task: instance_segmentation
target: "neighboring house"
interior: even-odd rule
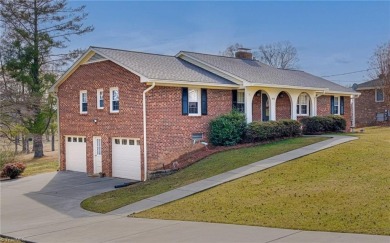
[[[273,68],[251,58],[251,53],[242,51],[236,53],[240,58],[235,58],[181,51],[175,56],[169,56],[95,47],[91,47],[56,83],[50,90],[58,96],[58,109],[60,148],[60,169],[86,172],[90,174],[103,172],[108,176],[145,180],[148,172],[168,166],[182,154],[201,148],[200,140],[207,140],[208,122],[218,116],[227,113],[234,108],[244,112],[248,123],[257,120],[263,121],[285,119],[298,119],[309,116],[336,114],[345,117],[349,127],[351,114],[350,98],[359,94],[352,90],[302,71],[284,70]]]
[[[389,111],[390,113],[390,101],[389,97],[386,97],[383,87],[383,82],[379,79],[376,79],[359,84],[355,86],[355,90],[361,94],[359,98],[355,102],[355,112],[356,126],[358,127],[378,125],[385,124],[390,124]]]

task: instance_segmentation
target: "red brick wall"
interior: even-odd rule
[[[358,90],[361,94],[359,98],[355,99],[356,126],[359,127],[388,124],[390,126],[390,121],[384,122],[376,122],[376,112],[384,112],[384,110],[390,110],[390,97],[385,97],[384,102],[375,102],[375,89],[369,90]]]
[[[317,115],[320,116],[324,116],[331,115],[330,96],[329,96],[324,95],[317,98]],[[349,131],[351,124],[351,114],[350,97],[348,96],[344,96],[344,115],[342,115],[346,121],[346,131]]]
[[[154,170],[170,163],[183,154],[204,147],[198,143],[194,145],[191,137],[193,133],[203,133],[207,142],[208,125],[210,120],[222,114],[229,113],[232,109],[232,92],[228,90],[207,89],[208,101],[208,115],[194,116],[182,115],[182,108],[181,104],[182,90],[180,87],[156,87],[147,94],[147,128],[148,150],[148,168]]]
[[[252,102],[252,121],[261,121],[262,119],[262,105],[261,91],[258,91],[254,96]],[[259,94],[259,96],[256,95]]]
[[[58,91],[60,116],[61,152],[61,157],[60,166],[62,170],[66,169],[65,160],[65,135],[73,135],[86,136],[87,140],[87,173],[93,174],[93,136],[102,136],[102,154],[103,170],[109,177],[111,174],[111,146],[112,137],[121,136],[141,139],[141,145],[143,141],[142,108],[142,92],[147,86],[140,83],[140,78],[121,67],[109,61],[104,61],[80,66],[64,83],[60,85]],[[110,87],[118,87],[120,99],[120,113],[110,113],[109,93]],[[87,90],[88,108],[88,114],[80,114],[80,107],[79,102],[81,90]],[[100,110],[97,109],[97,89],[104,89],[104,109]],[[97,124],[94,124],[93,119],[98,119]]]
[[[102,136],[102,154],[103,170],[108,176],[112,176],[111,143],[113,137],[121,137],[140,138],[142,167],[143,169],[143,146],[142,93],[147,88],[146,84],[141,84],[138,76],[109,61],[104,61],[80,66],[59,88],[58,92],[60,113],[61,153],[61,170],[66,170],[65,159],[65,135],[87,136],[87,173],[93,174],[93,136]],[[222,90],[208,89],[208,115],[198,116],[183,116],[181,108],[181,87],[156,87],[147,94],[148,170],[162,169],[163,164],[167,165],[183,154],[204,147],[198,143],[194,145],[191,137],[192,133],[204,133],[207,142],[208,122],[219,115],[229,113],[232,108],[232,92],[228,90]],[[110,113],[109,94],[110,87],[118,87],[120,99],[120,113]],[[79,102],[81,90],[88,90],[88,114],[80,114]],[[104,89],[104,110],[97,110],[96,97],[97,89]],[[95,125],[93,119],[99,119]]]
[[[276,102],[276,120],[287,119],[291,119],[291,105],[290,98],[285,92],[281,92],[278,96]],[[284,97],[281,97],[282,96]]]

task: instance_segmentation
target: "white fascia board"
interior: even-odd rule
[[[91,47],[89,47],[87,51],[68,69],[61,77],[57,79],[57,80],[49,89],[49,91],[50,93],[57,92],[58,86],[68,77],[76,70],[78,66],[80,66],[85,60],[87,56],[92,56],[94,53]]]
[[[97,51],[92,47],[89,47],[87,51],[66,71],[54,84],[50,87],[49,92],[57,92],[59,84],[60,85],[64,81],[80,66],[84,64],[86,64],[84,65],[90,64],[95,62],[87,63],[85,62],[96,53],[113,62],[118,65],[135,74],[140,77],[141,82],[147,82],[149,79],[143,75],[136,72],[123,65],[117,61],[112,59],[101,53]],[[96,62],[99,62],[104,60],[100,60]]]
[[[360,96],[361,93],[357,92],[351,92],[335,91],[329,91],[324,94],[326,95],[330,95],[334,94],[339,95],[355,95]]]
[[[365,87],[355,89],[357,90],[368,90],[377,89],[381,87],[376,87],[370,86],[372,87]]]
[[[302,86],[297,86],[283,85],[267,84],[257,83],[253,83],[245,82],[244,85],[244,87],[261,87],[268,88],[266,87],[273,88],[290,89],[307,90],[313,90],[317,92],[322,92],[327,91],[330,89],[326,88],[306,87]]]
[[[185,53],[180,52],[175,56],[192,64],[202,68],[208,71],[224,78],[238,84],[242,84],[245,80],[228,72],[227,72],[209,64],[193,57],[185,54]]]
[[[109,57],[100,52],[95,50],[95,49],[92,48],[94,51],[96,53],[111,61],[127,70],[135,74],[140,77],[141,82],[147,82],[149,79],[143,75],[131,69],[126,66],[125,66],[116,60]]]
[[[162,80],[150,79],[145,83],[150,84],[155,83],[157,87],[158,86],[167,86],[174,87],[193,86],[199,86],[208,88],[221,89],[236,89],[240,88],[240,86],[236,84],[217,84],[201,82],[182,81],[178,80]]]

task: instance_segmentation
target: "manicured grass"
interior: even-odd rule
[[[361,139],[309,155],[249,176],[236,180],[186,198],[134,215],[138,217],[225,223],[307,230],[347,232],[390,235],[390,128],[376,128],[366,128],[365,133],[355,134]]]
[[[52,158],[50,157],[41,157],[43,158],[29,160],[24,162],[26,164],[26,168],[22,175],[23,177],[25,176],[29,176],[38,174],[43,173],[56,171],[59,167],[58,162]]]
[[[318,142],[324,140],[324,138],[316,137],[301,137],[297,138],[289,139],[249,148],[245,148],[218,153],[210,156],[172,175],[140,183],[124,188],[104,193],[84,200],[81,205],[84,209],[96,212],[105,213],[135,202],[194,182],[240,167],[269,157]]]

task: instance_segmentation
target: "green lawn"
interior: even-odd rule
[[[390,235],[390,128],[366,128],[365,133],[356,135],[361,139],[309,155],[269,169],[222,185],[183,199],[134,215],[138,217],[225,223],[307,230],[345,232]]]
[[[326,138],[314,137],[300,137],[298,138],[288,139],[280,141],[248,148],[245,148],[218,153],[210,156],[172,175],[140,183],[116,190],[104,193],[84,200],[81,205],[84,209],[96,212],[105,213],[135,202],[194,182],[240,167],[266,158],[324,140]]]
[[[55,159],[51,158],[43,157],[44,158],[34,159],[24,162],[26,164],[26,168],[22,175],[23,176],[29,176],[44,173],[56,171],[59,167],[58,163]]]

